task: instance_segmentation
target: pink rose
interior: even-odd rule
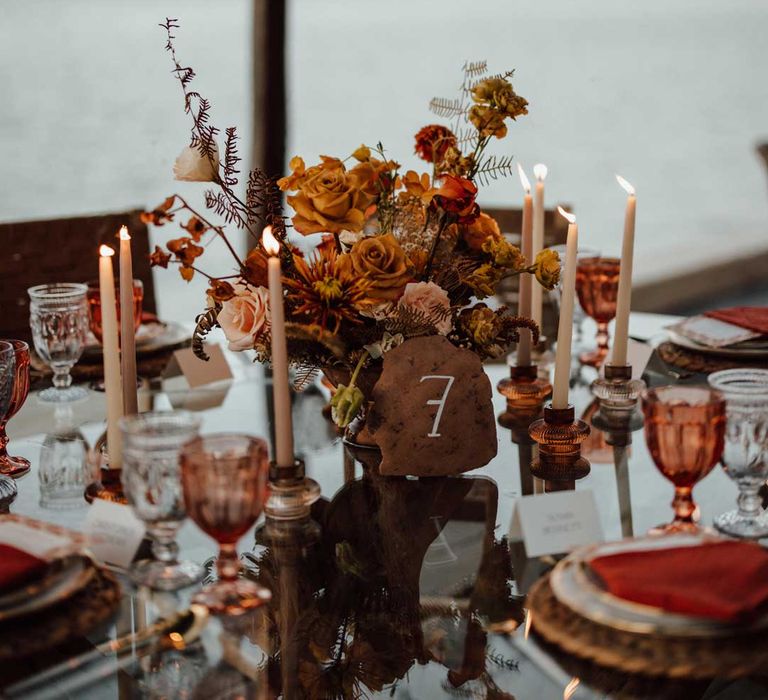
[[[218,315],[218,320],[229,343],[228,348],[233,351],[240,351],[253,348],[258,337],[267,330],[269,325],[269,294],[267,289],[263,287],[250,287],[243,284],[236,284],[235,289],[236,295],[228,301],[223,302],[221,310]]]
[[[420,282],[416,283],[409,283],[405,286],[405,290],[399,301],[399,306],[407,306],[424,312],[433,322],[438,332],[442,335],[447,335],[452,328],[452,319],[448,311],[450,307],[450,302],[447,292],[438,285],[432,282]]]

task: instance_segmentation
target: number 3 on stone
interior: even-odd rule
[[[427,437],[440,437],[441,435],[438,431],[444,408],[450,391],[455,379],[455,376],[445,375],[427,375],[421,377],[420,383],[426,380],[435,379],[446,380],[446,385],[441,399],[431,399],[426,402],[427,405],[437,405],[438,409],[435,416],[431,431],[427,435]]]

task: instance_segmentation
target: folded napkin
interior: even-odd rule
[[[7,592],[27,583],[43,573],[48,566],[47,562],[33,555],[6,544],[0,544],[0,592]]]
[[[768,335],[768,307],[731,307],[729,308],[707,311],[704,315],[762,334]]]
[[[768,601],[768,552],[757,544],[737,541],[728,541],[692,546],[621,553],[594,558],[589,564],[604,582],[608,591],[619,598],[661,608],[669,612],[714,619],[726,622],[744,621],[752,617],[759,607]]]

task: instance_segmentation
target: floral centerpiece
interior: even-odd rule
[[[430,107],[438,116],[452,120],[451,127],[432,123],[416,132],[414,149],[427,171],[406,170],[387,154],[382,144],[362,145],[343,157],[323,156],[310,166],[298,155],[290,161],[290,174],[277,179],[255,167],[240,194],[236,128],[221,131],[210,122],[210,103],[191,87],[194,71],[178,62],[173,41],[177,22],[169,19],[162,25],[192,127],[190,144],[178,158],[173,170],[177,179],[212,183],[213,187],[205,192],[205,215],[177,194],[144,215],[144,220],[160,227],[178,220],[184,233],[151,253],[152,264],[164,267],[175,264],[186,282],[199,272],[208,278],[207,311],[199,317],[194,344],[198,355],[206,357],[201,338],[215,323],[221,326],[232,350],[255,350],[259,361],[270,361],[269,294],[267,288],[267,254],[261,243],[261,229],[268,225],[281,244],[285,310],[289,357],[297,369],[297,384],[306,383],[318,370],[343,370],[347,376],[331,402],[338,425],[347,426],[364,402],[357,383],[361,370],[374,371],[385,352],[415,336],[440,335],[484,359],[502,355],[519,337],[520,328],[530,328],[536,343],[538,326],[505,307],[493,308],[484,303],[505,277],[529,273],[548,290],[557,285],[560,270],[557,254],[546,249],[530,261],[503,236],[496,221],[479,208],[478,187],[512,172],[512,156],[488,155],[488,146],[507,136],[509,123],[527,114],[528,101],[514,92],[510,72],[488,76],[486,62],[465,64],[458,98],[431,100]],[[223,275],[213,275],[198,266],[209,237],[221,237],[231,253],[235,267]],[[245,230],[252,241],[252,249],[242,258],[227,237],[227,227]],[[319,234],[317,247],[307,255],[289,242],[289,231],[305,236]],[[282,206],[284,193],[292,214],[284,217]]]

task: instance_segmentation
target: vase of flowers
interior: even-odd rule
[[[186,282],[199,272],[208,278],[207,310],[200,316],[194,344],[198,356],[205,357],[202,339],[214,324],[222,327],[232,350],[254,350],[259,361],[270,362],[269,306],[283,303],[287,322],[288,352],[296,371],[298,388],[323,370],[336,389],[332,404],[335,422],[345,429],[362,412],[381,367],[382,357],[391,349],[416,337],[439,335],[485,359],[503,355],[518,340],[520,328],[530,329],[535,343],[539,333],[536,324],[505,307],[491,308],[483,302],[506,277],[528,273],[549,290],[559,282],[559,263],[556,252],[545,250],[534,260],[528,260],[502,234],[495,220],[482,211],[477,201],[479,186],[511,173],[512,157],[487,154],[490,145],[506,137],[509,124],[527,113],[528,102],[513,91],[511,72],[488,76],[485,62],[465,64],[459,97],[451,99],[434,98],[429,105],[438,116],[454,120],[451,126],[430,123],[415,134],[414,151],[424,164],[423,172],[404,168],[386,152],[382,144],[360,146],[344,157],[324,156],[310,166],[299,155],[290,160],[290,173],[277,179],[256,168],[249,173],[244,191],[240,193],[236,128],[221,131],[210,123],[210,103],[190,86],[195,73],[177,61],[173,41],[176,22],[166,20],[167,45],[192,123],[191,140],[174,167],[177,179],[209,182],[203,214],[177,194],[144,215],[144,220],[160,226],[179,221],[184,233],[151,253],[152,264],[164,267],[175,265]],[[266,280],[267,255],[260,242],[260,230],[265,224],[280,241],[285,298],[270,300]],[[200,268],[198,262],[210,237],[221,237],[232,254],[234,268],[216,276]],[[228,242],[227,227],[246,230],[254,245],[244,257]],[[292,245],[288,233],[318,239],[309,254]],[[283,215],[283,195],[291,212]]]

